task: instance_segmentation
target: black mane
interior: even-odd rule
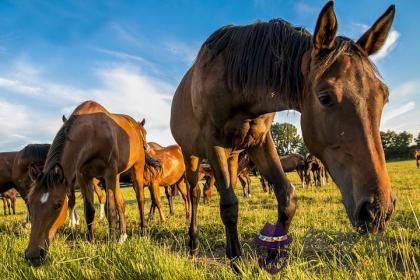
[[[225,64],[228,84],[231,89],[252,92],[257,89],[262,90],[271,91],[275,90],[290,93],[296,93],[300,91],[302,87],[301,62],[303,54],[311,48],[312,42],[310,33],[303,28],[293,26],[289,23],[280,19],[275,19],[268,22],[257,22],[251,25],[239,26],[229,25],[221,28],[212,34],[203,45],[200,51],[199,56],[206,54],[212,58],[223,52],[225,60]],[[298,94],[293,94],[291,98],[297,98]]]
[[[202,46],[197,58],[203,60],[206,64],[220,54],[224,55],[224,63],[228,87],[232,90],[242,91],[246,94],[251,94],[257,90],[267,92],[276,92],[286,95],[286,99],[291,104],[300,104],[305,80],[301,72],[302,58],[305,52],[312,48],[312,35],[305,29],[301,27],[296,27],[281,19],[274,19],[267,22],[258,22],[248,25],[241,26],[229,25],[222,27],[211,35]],[[345,37],[338,36],[335,41],[335,46],[329,50],[321,51],[317,57],[316,64],[317,74],[321,74],[335,61],[338,56],[344,52],[367,57],[360,48],[351,40]]]

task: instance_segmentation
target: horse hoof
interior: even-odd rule
[[[128,236],[126,235],[128,234],[124,234],[120,236],[118,243],[121,244],[125,242]]]

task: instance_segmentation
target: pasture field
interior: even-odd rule
[[[224,257],[225,235],[218,208],[218,196],[215,192],[210,204],[205,205],[200,202],[198,218],[201,246],[200,256],[193,259],[187,256],[187,242],[188,223],[185,219],[183,201],[179,195],[175,200],[175,215],[170,217],[166,201],[163,196],[167,221],[159,225],[157,212],[144,237],[138,235],[138,213],[133,190],[127,187],[123,192],[126,203],[127,226],[129,237],[123,245],[113,244],[107,240],[107,221],[95,221],[96,242],[92,244],[84,240],[85,227],[83,218],[79,227],[73,232],[67,226],[61,231],[52,245],[46,263],[38,268],[29,267],[22,256],[29,237],[29,230],[22,226],[25,215],[24,203],[19,199],[16,216],[0,216],[0,279],[237,279]],[[420,279],[420,230],[419,226],[420,212],[420,170],[416,170],[414,161],[387,163],[391,180],[398,199],[396,212],[386,232],[378,235],[362,236],[353,230],[344,210],[338,188],[332,182],[321,188],[300,189],[296,173],[287,175],[297,188],[298,196],[298,209],[290,229],[294,240],[290,247],[289,264],[276,278],[291,279]],[[266,222],[276,222],[276,204],[274,196],[262,192],[257,178],[253,178],[252,197],[243,199],[241,188],[236,191],[240,201],[239,233],[244,255],[241,267],[244,272],[242,279],[272,279],[271,275],[259,269],[253,239]],[[78,194],[77,203],[79,215],[83,216],[82,200]],[[151,205],[148,198],[146,208]]]

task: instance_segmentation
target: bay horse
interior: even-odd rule
[[[172,186],[176,187],[179,191],[184,201],[186,217],[189,218],[190,214],[190,201],[188,193],[188,188],[185,176],[185,166],[182,152],[179,145],[171,145],[166,147],[151,145],[148,143],[150,148],[148,151],[149,155],[161,163],[157,170],[156,166],[147,165],[146,163],[144,174],[144,185],[149,186],[151,193],[152,203],[149,214],[149,221],[153,216],[155,208],[157,207],[159,212],[161,222],[165,221],[160,198],[160,186],[164,186],[170,209],[170,213],[173,214],[173,205],[172,194],[169,188]],[[152,147],[158,147],[156,149]]]
[[[415,156],[417,168],[420,168],[420,150],[418,149],[416,149],[415,152]]]
[[[7,215],[7,211],[5,210],[8,210],[8,215],[11,215],[11,208],[14,216],[16,213],[16,196],[17,192],[16,189],[12,188],[2,193],[1,192],[0,196],[3,202],[4,212],[5,217]]]
[[[101,105],[93,101],[86,101],[78,106],[56,134],[48,154],[42,173],[37,176],[36,182],[29,196],[29,204],[32,216],[31,222],[32,224],[29,243],[25,252],[25,257],[31,264],[36,266],[41,264],[47,253],[48,247],[59,227],[64,223],[67,206],[66,194],[71,187],[77,184],[80,188],[84,199],[85,216],[88,230],[88,240],[94,240],[93,223],[95,209],[93,203],[93,191],[88,185],[93,178],[104,178],[106,188],[107,212],[110,236],[115,243],[117,239],[116,224],[118,214],[119,220],[120,237],[118,241],[123,242],[126,238],[126,226],[123,208],[116,196],[116,191],[119,187],[119,174],[131,169],[133,173],[134,183],[140,214],[140,223],[142,228],[144,223],[143,207],[141,203],[144,199],[143,178],[146,145],[144,123],[139,123],[127,115],[115,114],[110,113]]]
[[[2,193],[14,188],[15,188],[27,205],[27,198],[32,181],[29,175],[30,166],[43,166],[50,146],[49,144],[30,144],[18,151],[0,153],[0,192]],[[29,221],[30,214],[28,210],[27,221]]]
[[[234,192],[237,179],[238,153],[244,149],[258,169],[273,186],[278,203],[278,225],[288,232],[297,204],[296,192],[286,178],[269,131],[274,117],[274,112],[292,109],[301,112],[301,126],[305,143],[311,152],[324,162],[340,189],[348,216],[352,224],[363,232],[383,230],[390,219],[396,200],[392,193],[379,133],[379,128],[382,110],[388,99],[388,89],[378,76],[376,69],[368,56],[377,52],[383,45],[390,30],[395,12],[393,4],[357,41],[337,35],[338,24],[333,7],[333,1],[329,1],[320,12],[313,36],[305,30],[279,19],[242,26],[228,25],[214,32],[203,44],[194,63],[180,82],[172,101],[170,126],[174,138],[181,147],[184,155],[187,178],[191,189],[192,214],[189,232],[189,245],[191,254],[198,254],[198,235],[197,214],[200,191],[198,184],[200,159],[207,158],[213,169],[220,198],[220,214],[226,230],[226,255],[234,260],[242,255],[237,229],[238,213],[238,200]]]

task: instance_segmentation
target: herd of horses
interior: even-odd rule
[[[58,229],[64,222],[69,208],[74,219],[74,191],[79,188],[83,196],[88,240],[94,240],[94,191],[99,179],[105,187],[103,201],[111,239],[116,242],[124,242],[127,236],[120,182],[125,176],[132,182],[137,201],[140,230],[142,234],[146,225],[144,209],[144,186],[149,186],[152,198],[151,217],[157,206],[162,222],[164,217],[161,207],[159,190],[162,185],[169,200],[177,188],[185,200],[186,216],[190,218],[189,244],[191,255],[197,255],[199,247],[197,212],[201,194],[199,180],[208,175],[204,197],[211,192],[211,185],[215,185],[220,197],[220,214],[226,232],[226,254],[235,270],[242,251],[238,236],[238,200],[234,190],[238,179],[246,188],[245,195],[249,195],[249,180],[247,176],[252,170],[251,162],[263,177],[262,181],[266,189],[273,191],[278,203],[276,225],[289,233],[297,204],[297,194],[285,174],[290,168],[296,168],[303,184],[308,184],[306,171],[311,170],[315,185],[320,185],[328,173],[340,189],[347,214],[352,224],[362,233],[383,231],[394,212],[396,199],[391,189],[379,132],[382,110],[388,99],[389,92],[369,57],[384,45],[395,15],[395,9],[393,5],[356,41],[337,35],[338,23],[331,0],[320,12],[313,35],[304,29],[279,19],[242,26],[227,25],[214,32],[203,44],[195,61],[178,86],[172,101],[170,127],[173,136],[178,145],[165,147],[147,144],[144,120],[139,123],[130,116],[110,113],[98,103],[87,101],[78,106],[58,131],[51,145],[30,145],[18,152],[3,154],[0,171],[9,176],[13,185],[26,201],[32,227],[25,257],[32,265],[40,265],[45,258],[48,248]],[[275,112],[290,109],[301,112],[301,124],[304,141],[316,160],[296,155],[281,159],[277,154],[270,131]],[[201,163],[203,159],[207,159],[207,165]]]

